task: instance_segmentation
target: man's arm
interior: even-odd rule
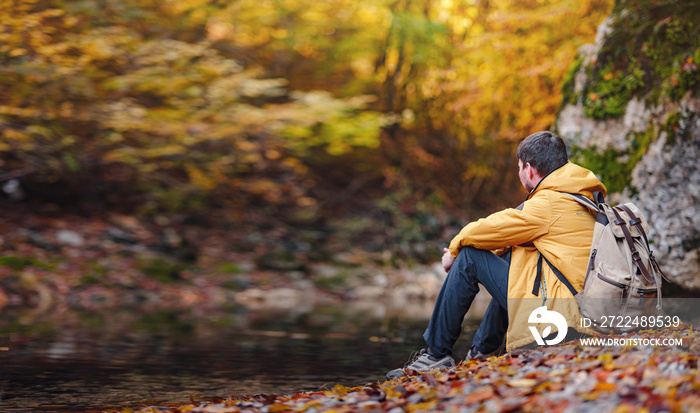
[[[450,243],[449,250],[451,256],[456,257],[460,249],[464,246],[473,246],[480,249],[491,250],[527,243],[547,233],[551,224],[551,211],[549,197],[545,194],[539,194],[524,203],[522,209],[506,209],[495,213],[465,226],[458,235],[454,237]]]
[[[450,252],[449,248],[443,248],[444,253],[441,260],[445,272],[449,272],[456,258],[452,256],[451,252]],[[506,248],[500,248],[491,252],[502,258],[510,251],[510,247],[504,247]]]

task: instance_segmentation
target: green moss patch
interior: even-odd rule
[[[564,84],[565,101],[574,103],[581,98],[586,116],[596,119],[614,118],[622,115],[628,102],[635,96],[645,98],[648,103],[656,104],[665,99],[679,101],[686,93],[700,90],[700,72],[697,67],[700,62],[700,2],[690,1],[679,1],[659,2],[652,0],[622,0],[617,2],[613,14],[612,30],[596,59],[586,68],[588,81],[581,97],[573,95],[573,81]]]
[[[8,256],[0,257],[0,265],[9,267],[16,270],[21,270],[27,267],[33,267],[51,270],[55,268],[54,266],[42,262],[33,258],[26,257]]]
[[[572,147],[572,160],[581,165],[596,172],[606,187],[609,193],[616,192],[622,192],[625,188],[629,188],[632,193],[637,193],[637,189],[631,186],[632,172],[636,165],[646,153],[655,136],[653,127],[651,127],[644,132],[640,133],[633,133],[629,135],[630,144],[626,150],[622,151],[611,149],[607,149],[600,152],[596,146],[588,148]]]
[[[178,262],[174,262],[161,258],[156,258],[151,260],[139,268],[143,274],[160,282],[168,284],[177,282],[182,280],[180,273],[185,270],[188,266],[185,264]]]
[[[694,122],[697,116],[697,114],[688,110],[684,111],[679,110],[668,115],[664,123],[662,130],[667,132],[665,146],[673,146],[679,141],[686,141],[691,138],[690,127]]]
[[[566,75],[562,84],[562,106],[569,104],[575,105],[579,97],[575,92],[575,76],[579,71],[584,60],[582,56],[577,56],[572,65],[569,69]]]

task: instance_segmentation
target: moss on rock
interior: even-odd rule
[[[686,142],[691,138],[690,127],[697,117],[697,114],[689,111],[678,110],[669,114],[666,118],[662,130],[667,133],[665,145],[668,146],[673,146],[679,141]]]
[[[596,58],[585,68],[588,80],[580,97],[574,94],[571,80],[564,84],[564,103],[575,103],[581,98],[586,116],[596,119],[614,118],[623,115],[628,102],[635,96],[645,98],[648,103],[657,104],[663,100],[679,101],[686,93],[700,91],[700,72],[697,67],[700,60],[700,1],[671,1],[662,3],[652,0],[618,0],[613,11],[611,31]],[[573,67],[581,64],[576,61]]]
[[[562,84],[562,106],[569,104],[575,105],[577,103],[579,96],[575,90],[575,79],[576,75],[579,71],[584,60],[583,56],[577,56],[572,65],[569,69],[566,75]]]
[[[596,172],[610,193],[620,193],[626,188],[633,194],[639,192],[631,185],[632,177],[632,172],[635,166],[647,152],[656,135],[654,128],[650,126],[646,131],[639,133],[632,132],[628,136],[630,143],[627,149],[623,150],[610,149],[600,150],[595,146],[587,148],[572,147],[572,159],[577,163]]]

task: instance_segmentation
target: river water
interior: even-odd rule
[[[170,402],[214,401],[240,395],[283,394],[332,388],[336,383],[353,387],[382,379],[387,370],[404,365],[411,352],[423,347],[421,336],[427,319],[406,319],[399,311],[391,314],[373,309],[366,311],[348,311],[345,305],[335,305],[297,312],[248,311],[242,308],[216,309],[182,309],[122,308],[105,311],[54,311],[31,309],[3,309],[0,313],[0,412],[47,412],[116,410],[127,407],[138,408]],[[466,331],[472,331],[476,326],[467,322]]]

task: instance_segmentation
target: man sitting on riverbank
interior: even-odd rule
[[[556,276],[548,265],[543,265],[541,283],[535,283],[539,253],[562,272],[577,291],[582,289],[590,250],[595,218],[586,208],[563,192],[580,194],[592,199],[596,190],[606,195],[606,188],[591,171],[569,162],[565,144],[559,136],[550,132],[538,132],[525,138],[517,148],[518,170],[521,183],[529,193],[526,201],[518,207],[503,210],[465,226],[444,251],[442,263],[447,275],[437,299],[431,319],[423,337],[428,346],[403,368],[390,371],[387,375],[388,379],[402,376],[409,370],[420,372],[455,366],[453,347],[461,332],[463,320],[482,284],[491,295],[492,299],[465,358],[482,358],[502,350],[505,337],[507,351],[529,344],[535,340],[527,327],[528,317],[535,308],[524,299],[537,297],[540,307],[543,299],[572,298],[570,291]],[[570,321],[580,317],[575,300],[564,300],[564,316]],[[543,288],[535,291],[538,284]]]

